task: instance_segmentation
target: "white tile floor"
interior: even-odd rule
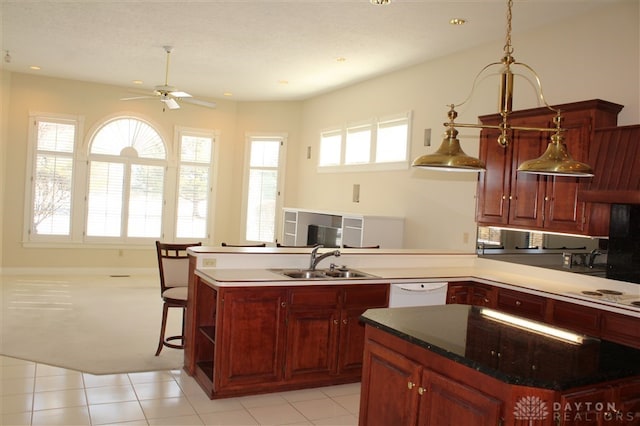
[[[209,400],[193,379],[180,370],[110,375],[94,375],[8,357],[0,356],[0,407],[1,425],[150,425],[357,425],[360,389],[360,383],[270,394],[215,400]]]

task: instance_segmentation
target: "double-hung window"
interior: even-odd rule
[[[28,208],[30,219],[27,231],[30,240],[67,239],[71,238],[72,220],[72,210],[74,179],[74,159],[79,123],[78,118],[57,118],[32,116],[30,120],[33,126],[30,130],[31,145],[34,149],[33,155],[29,157],[32,165],[28,168],[31,172],[30,188],[26,193],[33,195],[27,200],[30,204]]]
[[[203,239],[208,237],[208,222],[212,189],[211,165],[213,160],[214,138],[213,133],[187,130],[179,130],[178,135],[180,147],[180,160],[178,168],[176,238],[181,239]]]
[[[249,242],[275,242],[278,213],[281,209],[281,191],[286,135],[247,135],[247,156],[245,169],[244,202],[244,212],[243,216],[244,228],[244,241]]]

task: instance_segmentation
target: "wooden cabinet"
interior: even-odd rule
[[[607,311],[603,311],[602,314],[600,336],[604,339],[640,349],[640,319]]]
[[[587,334],[593,336],[599,336],[601,327],[600,323],[601,317],[601,312],[600,310],[564,301],[554,300],[549,322],[558,326]]]
[[[352,382],[360,379],[364,341],[364,327],[359,320],[360,315],[369,308],[388,306],[389,284],[317,285],[274,287],[216,287],[196,276],[193,285],[197,297],[187,313],[196,331],[188,330],[188,336],[193,336],[187,343],[189,357],[185,357],[185,368],[198,382],[211,398],[258,393],[279,390]]]
[[[358,319],[367,308],[386,307],[388,303],[387,287],[378,285],[358,285],[354,286],[310,286],[291,289],[287,321],[287,359],[285,374],[287,379],[308,380],[324,379],[328,375],[334,375],[359,377],[362,364],[362,356],[364,344],[364,326]]]
[[[409,358],[404,354],[369,339],[365,353],[359,424],[368,426],[409,425],[431,425],[436,426],[448,424],[454,419],[456,424],[475,426],[496,425],[500,424],[502,405],[501,401],[480,391],[432,370]]]
[[[516,315],[551,324],[563,328],[640,349],[640,322],[638,318],[565,301],[555,299],[529,293],[471,281],[450,282],[448,286],[447,299],[447,304],[466,304],[493,308]]]
[[[498,290],[497,304],[497,308],[502,311],[512,313],[512,314],[540,321],[544,321],[546,316],[546,306],[548,298],[522,292],[502,288]]]
[[[613,424],[618,425],[640,425],[640,380],[632,380],[627,382],[614,384],[607,388],[589,388],[580,390],[562,395],[559,403],[560,409],[557,414],[559,424],[566,426],[596,425],[601,426]]]
[[[285,336],[286,300],[287,294],[286,290],[269,288],[257,291],[253,289],[246,289],[219,292],[222,297],[221,320],[218,331],[223,331],[216,334],[216,339],[221,343],[217,352],[215,386],[220,389],[261,384],[262,383],[282,380],[282,366],[285,359]]]
[[[492,129],[483,129],[480,138],[480,157],[487,165],[487,171],[479,176],[476,218],[480,226],[502,226],[529,229],[536,229],[590,235],[608,235],[599,222],[586,222],[592,217],[587,215],[588,207],[585,202],[578,199],[580,179],[567,177],[549,177],[517,173],[517,167],[524,161],[539,157],[546,148],[549,140],[550,132],[510,131],[511,142],[504,149],[496,141],[499,131]],[[595,128],[616,125],[618,112],[623,108],[619,105],[599,100],[595,100],[556,106],[563,111],[563,128],[568,129],[565,133],[565,143],[570,154],[578,161],[588,162],[590,140]],[[545,107],[514,112],[511,117],[512,126],[553,128],[554,113]],[[502,120],[498,114],[479,117],[481,122],[488,125],[496,125]]]
[[[497,288],[490,285],[468,281],[461,282],[452,282],[448,284],[447,299],[447,304],[464,304],[489,307],[495,307],[496,303]]]

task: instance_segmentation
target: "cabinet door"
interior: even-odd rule
[[[338,337],[340,329],[340,316],[338,310],[329,308],[308,309],[291,307],[287,319],[287,355],[285,375],[287,379],[297,378],[311,380],[315,378],[324,378],[336,372],[336,358]]]
[[[340,333],[338,351],[338,374],[348,374],[356,376],[361,375],[364,346],[364,337],[365,329],[364,324],[360,321],[360,317],[368,308],[379,308],[388,306],[389,285],[351,285],[344,288],[340,321]]]
[[[570,393],[562,395],[560,399],[560,411],[554,411],[553,415],[559,419],[561,425],[568,426],[602,426],[606,424],[611,424],[611,422],[604,419],[604,414],[598,403],[605,404],[611,401],[611,392],[607,389],[599,389],[595,388]]]
[[[469,387],[450,378],[430,370],[425,370],[422,377],[421,396],[418,421],[419,425],[439,426],[454,425],[477,426],[499,425],[502,411],[502,401]]]
[[[282,377],[285,343],[286,290],[274,289],[262,289],[258,291],[241,289],[225,292],[222,301],[222,329],[220,347],[220,364],[215,366],[216,370],[214,379],[220,388],[231,386],[280,381]]]
[[[547,134],[538,132],[524,131],[515,131],[511,142],[512,148],[512,161],[511,166],[512,170],[510,184],[509,224],[521,227],[532,228],[539,228],[543,227],[544,213],[545,187],[544,178],[538,175],[519,173],[515,170],[525,161],[539,157],[547,146],[546,140]],[[544,117],[528,117],[516,120],[511,124],[515,126],[534,127],[549,127],[548,119]]]
[[[416,425],[417,420],[419,397],[418,390],[418,383],[421,378],[422,367],[417,363],[394,351],[373,341],[369,340],[364,353],[363,373],[359,421],[359,425],[378,426],[401,425],[405,426]]]
[[[364,332],[365,328],[358,318],[367,310],[360,308],[342,309],[340,320],[340,331],[338,359],[338,374],[353,374],[357,376],[361,374],[364,345]]]
[[[585,228],[585,203],[578,200],[578,190],[581,179],[568,177],[547,177],[545,196],[544,228],[552,231],[565,232],[582,232]],[[566,130],[564,134],[564,142],[570,155],[577,161],[588,162],[588,147],[592,126],[592,121],[588,111],[567,112],[564,116],[564,121],[562,125]]]
[[[496,142],[500,132],[493,129],[482,129],[480,137],[480,145],[479,158],[486,163],[486,171],[480,174],[478,179],[476,220],[478,224],[493,225],[507,225],[509,215],[509,185],[511,177],[511,146],[503,147]],[[484,123],[488,124],[498,124],[496,123]]]
[[[286,375],[287,379],[295,378],[301,380],[305,379],[324,378],[336,372],[337,349],[340,326],[340,314],[339,307],[341,291],[340,286],[308,286],[301,288],[294,288],[290,290],[289,309],[287,317],[287,346]]]
[[[616,412],[611,414],[616,421],[623,425],[636,425],[640,424],[640,380],[630,382],[620,385],[615,390]]]

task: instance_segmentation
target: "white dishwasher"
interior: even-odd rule
[[[392,283],[390,288],[389,307],[404,307],[423,306],[442,305],[446,304],[446,298],[448,282],[413,282],[411,283]]]

